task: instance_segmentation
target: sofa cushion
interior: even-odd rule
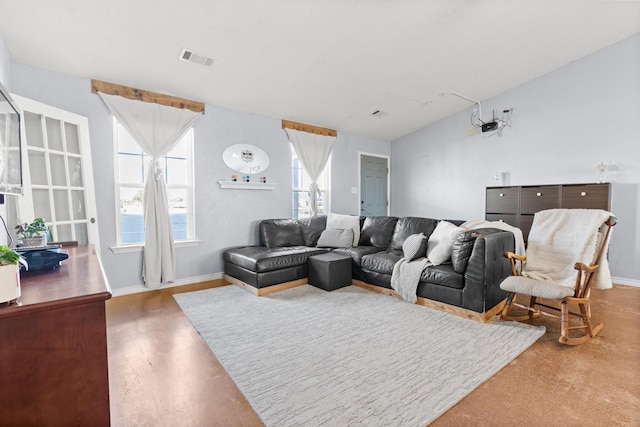
[[[358,245],[361,246],[374,246],[383,249],[387,249],[394,231],[398,218],[386,216],[379,216],[377,217],[366,217],[363,224]]]
[[[260,238],[262,245],[270,248],[296,246],[304,246],[305,244],[298,222],[293,219],[273,219],[271,220],[263,220],[260,224]]]
[[[442,264],[451,258],[451,252],[454,242],[459,234],[460,234],[465,230],[446,221],[440,221],[433,232],[428,239],[427,256],[430,262],[434,265]]]
[[[467,231],[459,234],[455,240],[451,252],[451,260],[454,271],[462,274],[466,270],[467,264],[473,250],[476,238],[480,235],[477,231],[471,230],[473,231]]]
[[[328,252],[327,250],[318,248],[312,248],[304,246],[289,247],[269,248],[262,246],[245,246],[226,250],[223,254],[224,261],[228,262],[254,272],[266,272],[306,264],[309,256]]]
[[[352,247],[353,241],[353,229],[325,229],[321,234],[319,238],[317,243],[317,247],[334,248],[345,248]]]
[[[361,267],[362,256],[380,252],[383,250],[374,246],[356,246],[358,247],[344,248],[338,248],[333,250],[334,253],[351,256],[354,264],[358,267]]]
[[[425,257],[426,253],[428,240],[423,233],[418,233],[420,234],[415,234],[408,237],[405,240],[402,246],[403,252],[403,257],[409,262],[419,258]]]
[[[462,289],[464,284],[464,275],[454,271],[452,265],[448,264],[444,265],[430,266],[423,271],[420,280],[421,282],[425,282],[456,289]]]
[[[307,246],[313,247],[317,245],[317,242],[321,234],[326,228],[327,217],[323,215],[322,215],[298,219],[302,236],[304,241],[304,245]]]
[[[373,254],[362,256],[361,267],[364,269],[378,273],[392,275],[394,265],[403,257],[401,255],[385,252],[382,252]]]
[[[350,228],[353,230],[354,234],[353,246],[357,246],[359,241],[360,235],[360,217],[358,216],[329,213],[327,217],[327,221],[326,226],[327,229],[343,229]]]
[[[436,227],[438,220],[429,218],[409,217],[403,217],[398,220],[395,227],[389,248],[389,249],[401,251],[405,239],[413,234],[417,234],[421,232],[428,238]]]

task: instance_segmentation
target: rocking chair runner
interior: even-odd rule
[[[541,314],[561,319],[561,334],[559,338],[560,343],[571,345],[576,345],[584,343],[597,334],[603,327],[603,323],[593,326],[591,320],[590,299],[590,290],[599,268],[599,264],[608,242],[612,226],[616,223],[615,217],[611,216],[603,223],[601,228],[606,226],[606,234],[598,240],[599,246],[596,250],[593,262],[589,266],[582,262],[575,262],[574,268],[578,273],[573,287],[535,278],[525,277],[517,273],[526,271],[524,264],[527,258],[510,252],[504,254],[510,259],[513,275],[502,281],[500,288],[509,292],[506,304],[502,311],[501,318],[507,320],[523,321],[536,317]],[[517,293],[531,296],[528,306],[514,302],[514,297]],[[509,313],[512,306],[528,309],[526,315],[514,316]],[[560,308],[543,303],[538,299],[547,299],[560,301]],[[582,324],[578,326],[570,326],[570,315],[580,318]],[[572,337],[569,332],[582,328],[585,332],[582,336]],[[579,309],[579,314],[569,310],[569,304],[576,304]],[[543,309],[549,309],[560,313],[560,317]],[[532,227],[533,234],[536,223]],[[541,310],[535,307],[544,307]]]

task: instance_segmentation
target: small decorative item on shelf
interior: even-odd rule
[[[262,183],[266,183],[266,177],[262,177],[260,182]]]
[[[232,181],[235,182],[237,181],[238,177],[239,176],[235,174],[233,175],[232,176]]]
[[[22,242],[21,246],[30,247],[37,247],[46,246],[47,242],[47,234],[49,230],[45,222],[42,218],[36,218],[30,223],[24,223],[16,225],[17,234],[22,236]]]
[[[21,295],[20,284],[19,263],[24,265],[25,269],[29,268],[25,260],[19,254],[8,247],[1,244],[0,249],[0,303],[10,302],[18,299]]]
[[[244,182],[250,182],[250,176],[248,175],[246,175],[244,179]]]

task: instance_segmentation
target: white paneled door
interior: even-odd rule
[[[22,222],[30,222],[33,218],[42,217],[51,228],[53,240],[60,242],[76,241],[80,244],[95,244],[96,252],[100,249],[89,138],[88,121],[85,117],[19,96],[13,96],[23,111],[24,132],[26,143],[22,148],[27,150],[23,158],[23,176],[25,187],[24,196],[18,198],[17,218]]]
[[[364,216],[383,216],[388,215],[388,158],[361,154],[360,159],[360,191],[361,199],[360,214]]]

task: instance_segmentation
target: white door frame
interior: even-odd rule
[[[390,156],[374,153],[358,151],[358,170],[357,174],[358,178],[358,192],[357,207],[357,211],[361,216],[361,193],[362,195],[361,169],[362,157],[363,155],[371,157],[382,158],[387,160],[387,210],[387,216],[391,215],[390,214],[391,201],[390,184]]]

